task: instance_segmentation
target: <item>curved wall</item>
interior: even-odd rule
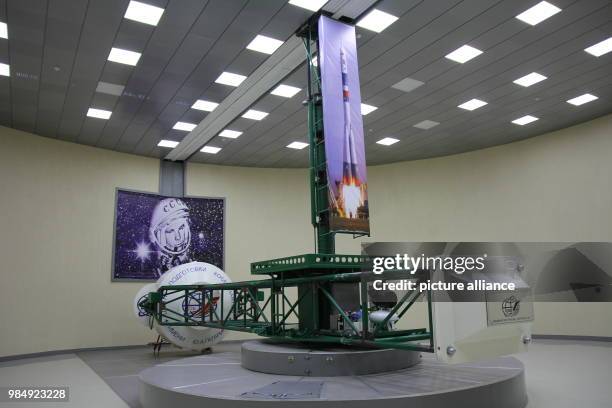
[[[0,222],[2,233],[0,237],[0,356],[62,349],[133,344],[151,340],[151,336],[144,336],[131,318],[130,300],[141,285],[132,283],[115,284],[110,281],[115,188],[119,186],[133,189],[154,191],[158,189],[159,163],[155,160],[97,149],[41,137],[7,128],[0,128]]]
[[[3,234],[0,238],[1,277],[0,296],[0,356],[72,348],[129,345],[151,341],[155,336],[131,318],[131,301],[140,284],[110,282],[114,195],[116,187],[156,192],[158,187],[159,164],[157,160],[62,142],[0,127],[0,214]],[[609,179],[612,172],[612,114],[583,124],[516,143],[454,156],[371,167],[369,174],[373,241],[612,241],[612,190]],[[312,251],[313,233],[309,224],[308,173],[304,170],[242,168],[192,164],[187,166],[187,194],[227,197],[226,270],[234,280],[249,279],[248,266],[252,261]],[[537,304],[535,333],[612,336],[612,307],[607,304]],[[359,252],[359,241],[342,236],[337,243],[338,252]]]

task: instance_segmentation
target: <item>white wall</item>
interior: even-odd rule
[[[453,241],[612,241],[612,114],[590,122],[519,142],[463,154],[438,158],[371,167],[369,173],[373,235],[378,240]]]
[[[0,127],[0,212],[2,231],[0,238],[0,356],[59,349],[136,344],[152,340],[153,334],[132,320],[131,301],[140,283],[110,283],[114,194],[117,187],[157,192],[159,167],[157,160],[56,141]],[[612,241],[612,190],[609,179],[612,172],[612,114],[590,122],[521,142],[459,155],[369,168],[369,179],[373,241]],[[307,171],[301,170],[240,168],[194,164],[187,166],[187,194],[227,197],[226,270],[234,280],[249,279],[249,262],[312,251],[313,235],[310,225]],[[536,333],[599,335],[612,336],[612,307],[606,304],[570,304],[557,307],[549,304],[536,307]],[[337,252],[359,252],[359,241],[344,236],[337,241]]]
[[[122,154],[44,138],[11,129],[0,127],[0,277],[0,356],[70,348],[132,344],[151,340],[145,329],[136,325],[131,315],[131,300],[141,284],[135,283],[110,283],[115,188],[119,186],[134,189],[154,191],[158,190],[159,164],[157,160]]]

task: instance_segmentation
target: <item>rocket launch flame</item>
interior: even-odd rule
[[[343,185],[341,195],[342,193],[344,208],[344,214],[346,218],[357,218],[357,212],[358,208],[362,205],[361,190],[360,188],[354,185]]]

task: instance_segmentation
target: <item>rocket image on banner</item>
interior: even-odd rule
[[[344,218],[358,218],[359,207],[363,207],[365,199],[365,189],[358,173],[358,160],[355,145],[355,137],[351,121],[350,94],[346,57],[344,52],[341,48],[340,52],[342,85],[343,107],[344,130],[343,143],[343,171],[338,200],[341,214]]]
[[[368,184],[366,166],[362,115],[360,109],[361,101],[355,27],[320,15],[318,25],[319,40],[318,65],[321,81],[323,121],[329,216],[329,227],[332,232],[358,235],[369,235],[369,204],[367,188]]]

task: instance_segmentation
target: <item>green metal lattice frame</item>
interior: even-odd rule
[[[370,325],[369,314],[372,308],[367,297],[369,283],[376,279],[413,279],[419,282],[427,279],[428,273],[422,272],[417,276],[404,271],[395,271],[377,275],[367,272],[349,272],[280,279],[276,278],[223,284],[170,286],[162,287],[140,303],[140,307],[149,312],[158,324],[165,326],[195,326],[247,332],[271,338],[280,341],[291,341],[353,345],[433,352],[433,328],[431,322],[431,292],[407,291],[382,322]],[[341,331],[319,328],[301,328],[299,324],[301,305],[307,297],[318,295],[342,318],[348,329]],[[328,290],[328,285],[334,283],[354,283],[358,285],[361,296],[361,327],[357,327]],[[395,314],[401,319],[420,297],[424,297],[428,307],[429,327],[404,330],[388,330],[387,322]],[[301,292],[295,301],[291,301],[285,290],[306,285],[306,289]],[[226,311],[226,298],[232,299],[232,306]]]
[[[257,262],[251,263],[251,274],[258,275],[264,274],[267,275],[284,273],[285,275],[294,274],[298,274],[306,272],[311,273],[328,273],[334,270],[344,270],[359,271],[371,261],[370,256],[360,255],[322,254],[306,254]]]

